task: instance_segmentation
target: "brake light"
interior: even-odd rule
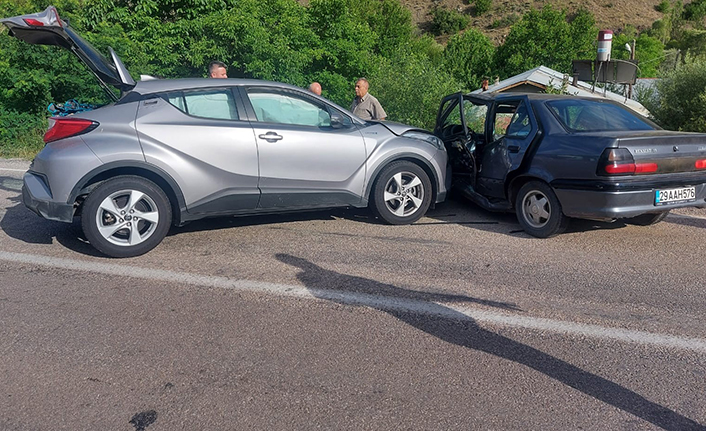
[[[89,132],[97,127],[99,123],[90,120],[74,118],[60,118],[54,117],[49,119],[49,127],[43,139],[46,144],[61,139],[82,134]]]
[[[659,166],[655,163],[636,163],[635,166],[635,173],[649,173],[656,172]]]
[[[599,159],[597,171],[597,175],[610,175],[631,174],[635,173],[635,166],[632,154],[626,148],[606,148]]]
[[[658,171],[658,164],[653,162],[639,163],[635,163],[632,154],[624,148],[605,149],[599,160],[597,171],[597,175],[627,175],[648,173],[652,173]]]
[[[27,25],[32,26],[44,26],[44,23],[38,20],[34,19],[23,19],[23,20]]]
[[[620,164],[618,163],[614,163],[605,166],[605,172],[612,175],[621,174],[631,174],[635,173],[635,163],[624,163]]]
[[[695,165],[696,169],[706,169],[706,159],[696,160]]]

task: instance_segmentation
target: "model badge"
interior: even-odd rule
[[[699,148],[698,146],[698,151],[706,151],[706,146],[700,146]]]
[[[657,153],[657,149],[655,148],[644,148],[640,149],[635,149],[634,152],[636,154],[644,154]]]

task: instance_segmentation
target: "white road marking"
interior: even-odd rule
[[[478,323],[545,331],[568,335],[606,339],[651,346],[696,351],[706,354],[706,339],[694,338],[609,327],[518,315],[507,312],[501,313],[447,304],[443,304],[410,299],[370,295],[334,290],[310,289],[300,285],[279,284],[247,280],[235,280],[223,277],[202,275],[115,264],[76,260],[29,254],[0,251],[0,260],[69,270],[80,271],[166,282],[180,283],[203,287],[224,289],[302,298],[330,300],[351,305],[361,305],[379,309],[394,310],[461,320],[472,320]]]

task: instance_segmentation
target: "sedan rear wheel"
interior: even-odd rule
[[[404,161],[396,161],[385,167],[378,176],[373,187],[372,208],[375,214],[390,224],[396,225],[409,224],[415,222],[425,214],[431,203],[432,187],[428,176],[422,168],[412,162]]]
[[[521,187],[516,200],[515,207],[518,220],[525,231],[530,235],[541,238],[547,238],[558,234],[564,231],[568,224],[568,218],[563,214],[560,203],[550,186],[545,183],[538,181],[531,181]]]
[[[159,244],[168,232],[171,222],[171,208],[168,199],[162,190],[154,183],[141,177],[121,176],[106,181],[90,193],[84,204],[82,215],[82,225],[84,233],[91,244],[104,254],[114,257],[130,257],[144,254]]]

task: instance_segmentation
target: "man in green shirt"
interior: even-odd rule
[[[368,93],[369,83],[366,78],[361,78],[356,81],[355,88],[356,97],[353,102],[350,109],[355,115],[364,120],[376,120],[380,121],[385,120],[386,114],[380,103],[375,97]]]

